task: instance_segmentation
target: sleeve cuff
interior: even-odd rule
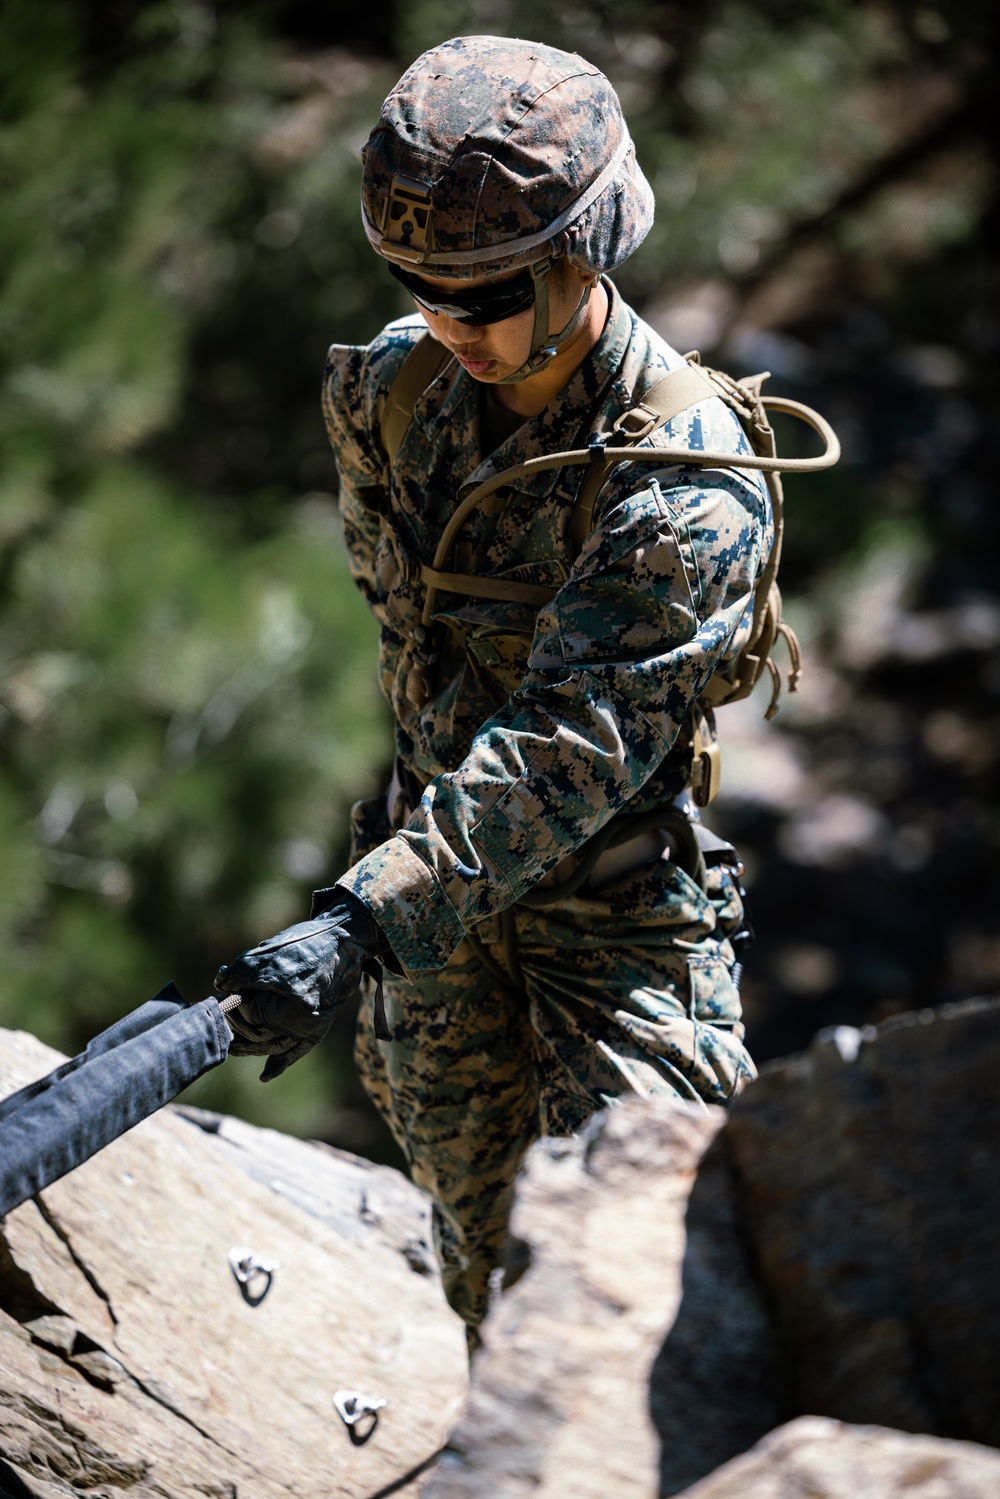
[[[397,834],[352,866],[337,882],[338,886],[349,890],[369,908],[406,973],[443,968],[466,935],[463,923],[433,872],[412,849],[404,834]]]

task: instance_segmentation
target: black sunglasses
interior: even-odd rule
[[[478,286],[472,285],[468,291],[441,291],[414,274],[403,270],[395,264],[387,262],[390,273],[423,307],[434,313],[443,314],[457,321],[475,326],[480,326],[503,321],[531,307],[535,299],[534,282],[527,270],[509,281]]]

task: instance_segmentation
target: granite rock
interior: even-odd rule
[[[781,1338],[792,1410],[1000,1445],[1000,1211],[996,1158],[1000,1132],[1000,1000],[979,1000],[899,1017],[863,1034],[843,1027],[821,1036],[807,1053],[770,1066],[735,1105],[724,1138],[740,1184],[740,1205],[764,1290]]]
[[[905,1433],[875,1426],[851,1426],[825,1417],[803,1416],[771,1433],[756,1446],[684,1492],[683,1499],[898,1499],[995,1499],[1000,1490],[1000,1452],[976,1444]]]
[[[473,1367],[473,1387],[467,1415],[420,1491],[429,1499],[564,1499],[640,1499],[677,1490],[750,1445],[783,1418],[775,1394],[773,1341],[740,1236],[725,1158],[710,1147],[725,1119],[723,1112],[664,1099],[626,1102],[597,1118],[586,1134],[572,1141],[542,1141],[533,1147],[521,1176],[513,1226],[521,1249],[520,1278],[495,1299]]]
[[[1000,1297],[1000,1205],[994,1161],[1000,1132],[1000,1001],[980,1001],[896,1019],[874,1030],[823,1033],[807,1053],[768,1067],[726,1115],[675,1100],[630,1100],[597,1117],[578,1139],[536,1143],[521,1173],[505,1287],[497,1286],[466,1409],[462,1328],[445,1308],[431,1253],[425,1199],[396,1173],[330,1150],[193,1110],[166,1110],[0,1223],[0,1499],[87,1493],[91,1498],[270,1499],[285,1495],[417,1499],[781,1499],[986,1499],[1000,1488]],[[330,1404],[336,1387],[359,1388],[390,1400],[368,1444],[352,1447]],[[254,1310],[239,1298],[225,1255],[238,1242],[280,1261],[270,1295]],[[7,1091],[55,1060],[29,1038],[0,1034],[0,1089]]]
[[[999,1443],[1000,1363],[1000,1206],[994,1161],[1000,1134],[1000,1002],[979,1001],[896,1019],[865,1034],[845,1028],[820,1036],[809,1052],[773,1065],[739,1099],[729,1118],[679,1103],[630,1101],[599,1117],[582,1139],[533,1146],[519,1185],[514,1227],[523,1245],[518,1282],[494,1300],[465,1418],[420,1491],[429,1499],[562,1499],[666,1499],[699,1482],[698,1495],[743,1491],[711,1488],[708,1476],[797,1413],[811,1413],[812,1427],[796,1421],[757,1451],[791,1453],[798,1438],[810,1443],[769,1496],[812,1495],[807,1475],[829,1460],[832,1485],[877,1449],[894,1473],[950,1473],[964,1452],[976,1473],[990,1471],[991,1454],[968,1443]],[[838,1421],[898,1429],[866,1437]],[[823,1488],[817,1477],[816,1496],[847,1494],[851,1486]],[[944,1466],[922,1455],[940,1449],[951,1454]],[[953,1492],[928,1481],[927,1499]]]
[[[306,1499],[373,1496],[400,1484],[432,1458],[459,1417],[467,1387],[463,1326],[446,1306],[430,1252],[427,1202],[398,1172],[240,1123],[168,1109],[151,1118],[0,1223],[0,1494],[41,1499],[85,1493],[92,1499]],[[30,1036],[0,1031],[0,1095],[5,1095],[61,1060]],[[337,1389],[365,1392],[388,1400],[370,1440],[356,1446],[332,1405]],[[277,1264],[270,1289],[258,1306],[244,1302],[227,1257],[239,1245]]]

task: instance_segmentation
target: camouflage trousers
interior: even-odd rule
[[[413,1178],[432,1198],[435,1243],[449,1303],[474,1330],[485,1316],[492,1273],[503,1263],[515,1178],[528,1147],[539,1135],[570,1135],[621,1095],[669,1094],[726,1105],[755,1070],[742,1042],[739,998],[730,976],[733,954],[729,939],[742,925],[742,907],[733,875],[724,864],[710,868],[707,894],[677,865],[662,859],[588,898],[573,897],[541,911],[517,907],[476,927],[443,970],[423,972],[414,983],[387,976],[384,991],[392,1042],[373,1037],[371,993],[366,996],[359,1018],[355,1058],[364,1084],[408,1159]],[[516,936],[516,951],[502,939],[504,921]],[[503,979],[516,964],[517,983]]]

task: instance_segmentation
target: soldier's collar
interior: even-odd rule
[[[603,279],[609,298],[609,311],[602,334],[557,398],[537,416],[531,418],[496,451],[488,455],[462,483],[461,491],[526,458],[586,445],[591,428],[604,428],[603,407],[633,335],[634,317],[611,282]],[[574,492],[580,471],[572,469],[550,469],[517,480],[518,490],[542,497],[549,494],[571,475]],[[434,421],[435,429],[446,419],[456,418],[462,399],[476,400],[477,394],[471,377],[459,376]]]

